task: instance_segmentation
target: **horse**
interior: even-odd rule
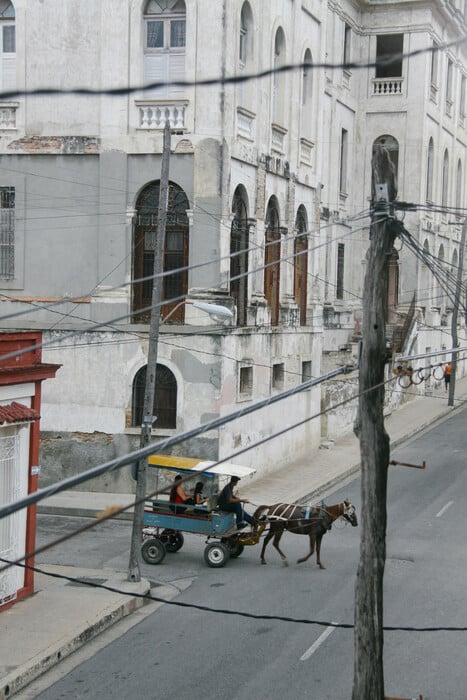
[[[273,544],[279,553],[285,566],[289,565],[287,559],[279,546],[280,540],[285,530],[297,534],[308,535],[310,539],[310,550],[307,556],[298,559],[297,563],[306,562],[313,553],[316,545],[316,561],[320,569],[325,569],[320,558],[321,541],[325,533],[330,530],[333,522],[342,517],[354,527],[358,525],[358,521],[354,505],[347,498],[344,502],[328,506],[323,503],[318,506],[305,506],[280,503],[271,506],[263,505],[258,507],[253,516],[254,522],[261,525],[262,530],[267,523],[269,527],[269,531],[264,540],[260,557],[262,564],[266,564],[265,553],[268,542],[274,537]]]

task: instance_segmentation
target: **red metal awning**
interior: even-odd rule
[[[4,405],[0,405],[0,425],[5,423],[12,424],[17,423],[32,422],[40,419],[40,414],[35,410],[17,402],[13,402],[10,404]]]

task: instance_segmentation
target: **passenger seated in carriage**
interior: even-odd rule
[[[186,493],[182,485],[182,477],[178,474],[175,478],[169,493],[169,502],[173,504],[184,504],[183,506],[179,505],[171,505],[170,507],[173,512],[181,514],[185,512],[186,506],[193,505],[195,501],[190,495]]]

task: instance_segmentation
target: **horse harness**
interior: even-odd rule
[[[288,505],[285,511],[281,512],[282,508],[288,504],[277,504],[276,508],[268,515],[268,521],[273,522],[280,522],[289,523],[296,521],[299,528],[307,523],[315,521],[317,525],[319,524],[323,527],[325,531],[330,530],[332,526],[332,522],[327,511],[325,503],[321,502],[320,506],[307,506],[304,510],[301,506],[295,505]],[[302,524],[301,521],[307,521]],[[297,515],[298,508],[298,517]]]

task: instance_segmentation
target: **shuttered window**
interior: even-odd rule
[[[161,87],[153,88],[145,93],[148,98],[157,99],[183,99],[185,92],[184,88],[172,84],[185,79],[185,57],[186,35],[185,3],[179,2],[150,2],[146,8],[145,23],[145,44],[143,70],[143,80],[145,84],[161,83]]]
[[[8,0],[0,0],[0,58],[1,62],[0,71],[0,91],[13,90],[17,88],[16,79],[16,50],[15,27],[15,14],[13,4]]]

